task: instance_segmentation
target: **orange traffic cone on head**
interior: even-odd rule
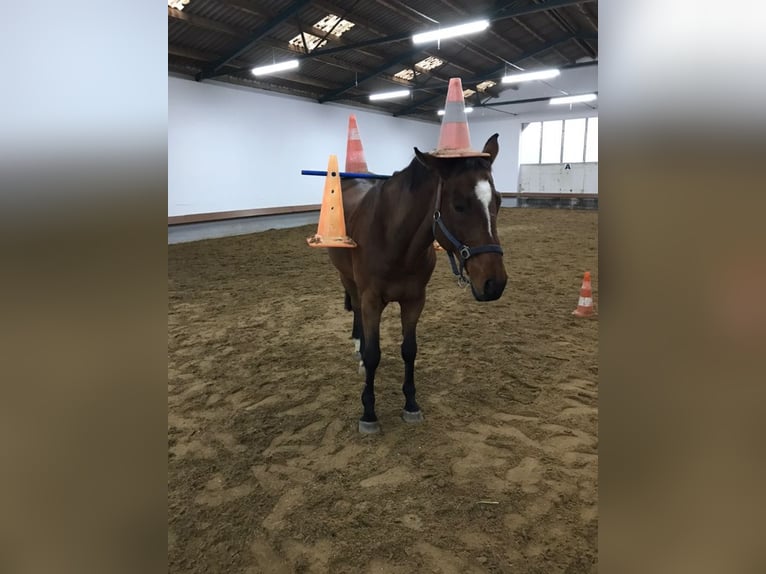
[[[590,272],[588,270],[584,275],[577,308],[571,313],[577,317],[588,317],[593,315],[593,304]]]
[[[460,78],[450,78],[448,92],[440,131],[438,147],[431,155],[438,157],[486,157],[491,154],[471,149],[470,136],[466,115],[462,83]]]
[[[355,115],[351,114],[349,118],[347,146],[345,168],[345,172],[356,173],[365,173],[369,172],[364,153]]]
[[[340,175],[338,167],[337,156],[331,155],[329,159],[317,232],[314,236],[307,238],[308,245],[312,247],[343,247],[347,248],[356,247],[356,243],[350,238],[346,234]]]

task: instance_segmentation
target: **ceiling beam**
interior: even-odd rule
[[[562,96],[556,95],[554,96],[549,96],[506,101],[500,102],[489,102],[475,105],[474,107],[492,107],[533,103],[549,100],[553,98],[557,98]],[[592,93],[598,95],[597,91],[592,92],[586,92],[582,94],[568,94],[574,96],[584,95]]]
[[[576,28],[572,25],[566,17],[556,9],[553,9],[545,12],[546,17],[553,22],[564,32],[573,33],[577,32]],[[586,56],[595,57],[596,54],[592,47],[584,41],[580,39],[575,39],[575,41],[580,48],[584,51]],[[540,4],[540,0],[534,0],[539,4]],[[577,5],[581,8],[583,6]]]
[[[274,15],[256,6],[256,3],[245,0],[215,0],[217,4],[222,4],[236,9],[251,15],[254,16],[265,19],[271,19]]]
[[[168,51],[169,54],[193,60],[202,63],[197,67],[201,69],[208,62],[220,57],[219,54],[168,44]],[[315,78],[296,72],[291,71],[289,75],[280,76],[280,74],[274,74],[275,77],[280,77],[286,80],[294,80],[296,83],[324,90],[333,89],[334,85],[319,79]],[[222,68],[219,77],[224,75],[229,76],[238,76],[250,70],[245,63],[237,60],[232,60]]]
[[[568,33],[567,35],[546,43],[515,58],[517,62],[532,58],[565,42],[572,40],[574,35]],[[489,69],[473,78],[465,80],[464,84],[476,84],[489,79],[498,78],[502,75],[505,69],[504,65]],[[444,94],[431,96],[412,103],[395,112],[394,116],[401,116],[408,115],[414,112],[419,108],[432,102]],[[573,67],[572,65],[559,67],[562,69]],[[591,37],[591,35],[580,35],[584,37]]]
[[[418,47],[396,56],[382,64],[378,67],[359,78],[356,79],[354,83],[348,84],[338,89],[332,91],[319,98],[319,103],[324,103],[336,99],[350,90],[384,72],[393,66],[411,58],[423,51]]]
[[[385,62],[360,78],[357,78],[353,84],[347,84],[319,98],[320,104],[336,99],[350,90],[384,72],[391,67],[425,51],[421,48],[415,48]],[[527,14],[549,10],[556,8],[592,1],[593,0],[550,0],[543,4],[519,7],[512,5],[499,9],[492,21],[501,20]],[[530,53],[523,54],[514,60],[519,61],[535,56],[573,38],[574,34],[569,34],[564,38],[549,42]],[[397,9],[397,12],[411,20],[416,18],[412,16]],[[392,8],[390,3],[385,0],[377,0],[380,3]],[[475,49],[468,47],[473,52],[478,53]],[[349,16],[352,20],[355,16]],[[479,55],[486,57],[483,53]]]
[[[548,0],[547,2],[519,7],[517,6],[517,2],[511,2],[503,8],[498,9],[491,18],[492,22],[534,13],[541,12],[574,5],[592,2],[597,0]]]
[[[237,28],[203,17],[168,7],[168,17],[178,20],[186,22],[191,25],[212,31],[216,31],[230,35],[240,37],[248,35],[248,31],[241,28]]]
[[[349,44],[327,49],[316,49],[305,57],[304,59],[326,55],[335,54],[347,51],[368,47],[403,41],[411,38],[411,33],[405,33],[401,34],[395,34],[383,37],[351,44]]]
[[[221,67],[249,50],[259,41],[275,28],[290,18],[298,14],[306,5],[310,4],[311,0],[296,0],[267,22],[257,28],[243,45],[236,50],[214,62],[202,70],[195,78],[199,81],[216,76]]]

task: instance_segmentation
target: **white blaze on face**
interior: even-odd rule
[[[489,181],[485,180],[481,180],[477,182],[475,189],[475,193],[479,201],[484,208],[486,214],[489,234],[492,236],[490,215],[489,210],[489,205],[492,198],[492,190]]]

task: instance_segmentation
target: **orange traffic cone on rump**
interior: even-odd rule
[[[438,148],[429,155],[437,157],[489,157],[489,153],[471,149],[470,135],[465,110],[464,97],[461,78],[457,77],[449,79],[448,91],[440,131]]]
[[[338,165],[337,155],[331,155],[329,159],[317,232],[314,236],[307,238],[307,242],[310,247],[333,247],[354,248],[356,244],[346,233],[341,187],[341,180]]]
[[[591,276],[589,271],[586,271],[583,276],[583,280],[580,291],[580,295],[577,307],[572,313],[574,316],[582,318],[594,316],[593,306],[591,280]]]
[[[349,118],[345,168],[345,172],[354,173],[368,173],[369,171],[365,157],[364,151],[361,140],[355,115],[351,114]]]

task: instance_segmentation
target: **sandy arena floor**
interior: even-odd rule
[[[400,325],[396,303],[385,310],[382,328],[382,359],[376,380],[377,410],[384,434],[364,437],[356,432],[363,378],[357,372],[350,335],[352,315],[343,310],[343,290],[324,250],[307,248],[304,238],[316,231],[309,227],[169,246],[169,476],[169,571],[175,573],[480,573],[596,573],[597,521],[597,460],[598,320],[572,318],[584,270],[591,270],[597,309],[597,213],[562,210],[504,209],[498,222],[510,281],[500,301],[480,304],[454,283],[445,254],[440,254],[419,328],[415,380],[426,423],[413,427],[401,421],[403,365],[399,355]]]

